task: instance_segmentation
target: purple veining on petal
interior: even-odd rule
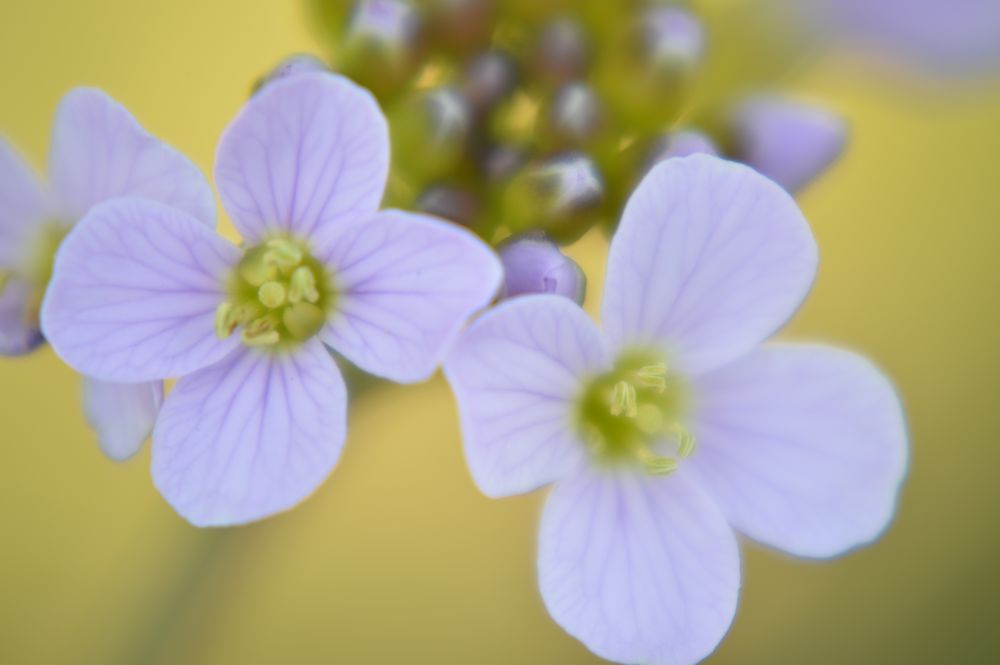
[[[117,199],[96,207],[68,236],[57,255],[54,272],[42,309],[42,327],[47,338],[64,361],[80,372],[106,381],[139,382],[186,374],[221,359],[239,340],[217,340],[214,330],[215,309],[222,300],[225,276],[239,258],[240,251],[190,216],[162,204],[136,199]]]
[[[125,384],[106,382],[84,376],[83,403],[88,424],[96,431],[101,449],[108,457],[116,461],[122,461],[134,456],[151,433],[163,399],[163,385],[161,381]]]
[[[446,361],[445,372],[455,394],[461,420],[466,458],[477,485],[488,496],[497,497],[529,491],[557,479],[585,462],[585,447],[573,430],[573,404],[584,378],[608,369],[609,357],[597,328],[580,308],[565,298],[549,295],[530,295],[504,302],[473,323]]]
[[[214,229],[215,223],[215,204],[210,185],[195,164],[179,152],[148,133],[124,107],[99,90],[91,88],[77,88],[65,95],[57,111],[49,160],[49,172],[61,217],[70,223],[76,221],[95,205],[115,197],[129,196],[161,202],[184,212]]]
[[[710,498],[681,473],[662,479],[595,471],[561,480],[547,499],[540,528],[538,568],[540,590],[548,611],[561,626],[599,656],[617,662],[656,665],[683,665],[697,662],[713,651],[728,629],[735,614],[740,583],[739,553],[735,536]]]
[[[700,480],[718,500],[733,525],[751,538],[799,556],[831,557],[877,538],[891,520],[907,464],[907,432],[899,399],[884,375],[863,358],[828,346],[783,344],[760,348],[744,358],[699,379],[696,386],[699,408],[693,423],[700,448],[690,462]]]
[[[703,154],[664,161],[649,173],[630,198],[610,251],[602,314],[609,337],[620,346],[633,344],[665,348],[678,371],[689,373],[705,371],[741,356],[779,329],[794,312],[810,288],[817,266],[817,249],[808,225],[792,198],[778,186],[747,167]]]
[[[271,232],[286,231],[306,238],[326,225],[342,225],[371,215],[378,208],[387,179],[389,154],[388,131],[384,117],[371,94],[343,77],[327,73],[306,73],[272,83],[251,99],[225,132],[219,144],[216,163],[216,180],[224,206],[247,241],[254,242]]]
[[[153,437],[152,473],[155,485],[177,512],[197,526],[221,526],[250,522],[289,509],[307,497],[326,479],[339,459],[346,433],[346,390],[337,367],[319,340],[311,340],[293,354],[273,354],[243,347],[218,363],[181,379],[164,404]]]
[[[468,318],[489,303],[499,287],[502,271],[495,253],[466,229],[431,217],[398,211],[384,211],[367,220],[344,229],[334,229],[315,241],[317,256],[328,265],[339,292],[333,317],[321,334],[321,339],[367,372],[403,383],[425,380],[434,372]]]

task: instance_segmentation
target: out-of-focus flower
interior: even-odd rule
[[[1000,68],[1000,3],[992,0],[771,0],[779,5],[782,12],[788,12],[819,33],[823,33],[846,45],[895,57],[928,72],[949,75],[996,73]]]
[[[907,435],[899,400],[886,378],[863,357],[820,345],[762,344],[794,313],[814,279],[818,254],[808,225],[788,193],[749,168],[702,155],[664,161],[645,178],[631,198],[611,247],[602,313],[603,335],[581,309],[564,298],[545,295],[519,297],[501,304],[471,325],[444,364],[458,403],[467,461],[478,487],[490,497],[501,497],[556,483],[547,500],[540,529],[538,571],[542,597],[554,620],[599,656],[618,662],[675,665],[693,664],[711,653],[728,629],[736,609],[741,576],[736,531],[772,547],[803,557],[831,557],[876,539],[891,519],[907,463]]]
[[[775,95],[758,95],[743,101],[732,110],[728,117],[727,137],[733,157],[746,163],[794,193],[809,183],[838,159],[846,144],[848,135],[847,124],[844,119],[822,107]]]
[[[319,486],[338,460],[346,432],[346,393],[340,373],[324,343],[367,372],[399,382],[420,381],[430,376],[468,316],[491,300],[502,278],[497,256],[469,232],[440,220],[398,211],[377,212],[388,171],[388,137],[384,119],[370,94],[338,75],[310,73],[271,83],[253,97],[222,137],[215,171],[222,201],[248,246],[235,247],[186,213],[164,205],[131,198],[111,201],[92,210],[63,244],[42,310],[42,328],[58,354],[75,368],[108,381],[145,381],[182,376],[163,404],[153,433],[152,472],[155,485],[179,513],[198,526],[246,523],[292,507]]]
[[[507,240],[498,250],[504,271],[504,285],[500,296],[507,298],[529,294],[551,294],[565,297],[580,305],[585,298],[586,278],[579,266],[570,258],[561,252],[557,245],[543,236],[526,235]]]
[[[97,204],[119,196],[140,197],[173,206],[211,229],[215,223],[215,209],[211,191],[193,162],[145,131],[125,108],[97,89],[77,88],[65,95],[56,113],[49,164],[50,188],[42,187],[31,170],[9,146],[0,139],[0,355],[16,355],[29,352],[44,341],[39,328],[39,307],[50,279],[55,252],[74,224]],[[125,459],[136,453],[152,428],[162,394],[162,384],[113,385],[88,377],[84,383],[84,402],[88,420],[97,432],[102,451],[115,460]]]

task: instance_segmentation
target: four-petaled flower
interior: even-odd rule
[[[78,370],[110,381],[143,381],[182,376],[164,403],[153,433],[152,470],[155,485],[179,513],[198,526],[236,524],[261,518],[297,504],[323,481],[338,460],[346,433],[346,390],[326,343],[366,371],[402,383],[429,378],[470,315],[490,302],[500,282],[500,263],[490,249],[466,230],[436,219],[395,211],[377,212],[388,174],[388,135],[385,121],[372,96],[348,80],[326,73],[305,73],[270,83],[250,101],[224,134],[217,153],[216,178],[222,201],[247,245],[237,248],[177,209],[137,199],[119,199],[94,209],[64,241],[42,309],[42,328],[58,354]]]
[[[54,256],[65,235],[93,206],[116,197],[131,196],[157,201],[183,211],[210,229],[215,225],[215,206],[211,191],[194,163],[144,130],[125,108],[97,89],[76,88],[63,97],[56,114],[49,160],[49,188],[40,185],[29,167],[0,139],[0,355],[20,355],[33,350],[44,341],[39,329],[39,308],[51,275]],[[98,434],[101,447],[110,458],[123,459],[133,455],[150,433],[163,396],[162,382],[117,383],[84,376],[84,403],[87,419]]]
[[[733,619],[741,579],[736,532],[796,556],[831,557],[877,538],[891,518],[907,464],[907,433],[898,397],[880,372],[861,357],[823,345],[761,344],[793,314],[814,280],[818,254],[809,228],[792,199],[781,188],[749,168],[704,155],[667,160],[648,174],[630,199],[610,251],[602,314],[604,333],[569,299],[534,294],[505,301],[469,327],[444,365],[458,402],[467,460],[479,488],[491,497],[522,493],[556,481],[541,521],[538,566],[541,595],[555,620],[599,656],[624,663],[683,665],[701,660],[716,647]]]

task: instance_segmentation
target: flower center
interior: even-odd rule
[[[678,466],[678,460],[689,457],[695,450],[695,438],[681,424],[686,398],[685,387],[678,376],[669,372],[667,365],[659,354],[645,351],[622,353],[612,370],[592,379],[580,395],[576,412],[578,429],[593,456],[600,462],[616,464],[624,462],[639,463],[648,473],[660,475],[672,473]]]
[[[320,330],[328,318],[336,293],[325,267],[310,254],[303,242],[284,236],[272,238],[247,250],[229,278],[227,287],[231,298],[217,306],[214,329],[220,339],[229,338],[239,327],[242,341],[249,346],[277,349],[309,339]]]

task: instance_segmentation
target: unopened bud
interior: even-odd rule
[[[598,96],[590,86],[579,82],[566,85],[558,91],[553,101],[549,117],[550,127],[558,145],[579,145],[594,137],[599,131],[602,121],[601,105]]]
[[[525,294],[551,294],[563,296],[579,304],[584,301],[586,281],[583,272],[575,262],[561,252],[556,244],[542,236],[529,236],[515,237],[503,244],[498,251],[504,270],[504,281],[502,297],[507,298]]]
[[[590,50],[586,33],[583,27],[573,19],[562,17],[547,22],[539,31],[534,60],[535,67],[540,75],[551,83],[559,84],[583,76],[590,59]]]
[[[847,124],[841,117],[822,107],[773,95],[759,95],[746,100],[734,108],[728,119],[728,139],[732,156],[746,163],[791,192],[799,190],[828,168],[842,153],[847,141]]]
[[[468,66],[464,75],[462,89],[466,98],[475,112],[481,114],[489,110],[512,92],[517,84],[517,69],[513,58],[504,51],[494,50],[479,54]]]
[[[454,88],[439,88],[421,92],[394,112],[392,125],[394,153],[399,167],[414,183],[424,183],[435,179],[450,169],[461,156],[471,127],[471,110],[463,95]]]
[[[480,213],[480,204],[476,197],[470,192],[462,188],[450,185],[436,185],[427,189],[420,197],[417,202],[416,207],[423,212],[449,220],[467,227],[472,227]]]
[[[419,15],[410,2],[403,0],[358,0],[347,24],[345,33],[338,45],[337,68],[377,93],[384,95],[396,91],[415,69],[417,64],[416,43],[419,30]]]
[[[695,154],[706,154],[714,156],[718,156],[718,150],[712,140],[706,135],[696,130],[689,130],[676,131],[663,134],[654,140],[647,148],[640,170],[644,174],[661,161],[676,157],[683,157]]]

